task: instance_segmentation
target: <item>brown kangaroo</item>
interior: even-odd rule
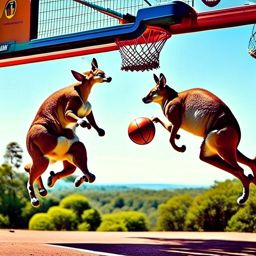
[[[99,69],[97,62],[94,58],[91,64],[91,70],[82,74],[72,70],[72,74],[78,82],[55,92],[44,101],[38,111],[29,129],[27,136],[27,149],[32,159],[32,163],[25,166],[25,170],[29,173],[28,183],[27,187],[32,205],[36,207],[40,205],[39,201],[36,197],[33,184],[37,181],[39,188],[39,194],[46,197],[47,191],[43,184],[41,176],[47,168],[49,164],[58,161],[63,161],[63,170],[57,173],[51,172],[48,181],[48,186],[52,187],[58,179],[72,174],[77,167],[83,172],[83,176],[79,177],[75,180],[75,186],[79,186],[82,182],[86,181],[93,182],[96,176],[89,172],[87,165],[87,153],[84,145],[75,134],[75,130],[77,126],[91,128],[91,125],[98,132],[99,136],[105,136],[105,131],[97,126],[90,104],[87,100],[93,86],[97,83],[110,82],[112,78],[106,76],[105,72]],[[87,121],[82,118],[86,117]]]
[[[154,77],[156,84],[150,91],[147,96],[143,98],[143,103],[148,103],[155,102],[160,104],[164,114],[170,122],[162,121],[158,117],[153,117],[152,121],[160,123],[166,129],[170,132],[170,142],[173,148],[179,152],[183,152],[187,149],[184,145],[180,146],[176,145],[175,140],[180,137],[177,133],[180,128],[185,130],[193,134],[204,138],[199,156],[202,161],[224,170],[230,173],[239,179],[243,185],[243,193],[237,200],[238,204],[245,203],[249,196],[249,187],[251,182],[256,183],[256,159],[249,159],[237,149],[241,136],[240,128],[238,123],[231,111],[224,102],[212,93],[206,90],[197,88],[186,90],[179,93],[166,85],[166,77],[161,73],[159,79],[155,74]],[[253,174],[245,175],[243,170],[238,164],[238,162],[246,165],[251,169]]]

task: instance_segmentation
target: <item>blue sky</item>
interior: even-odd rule
[[[154,84],[153,74],[164,73],[167,79],[168,85],[179,91],[195,87],[201,87],[211,91],[220,97],[230,108],[237,118],[243,135],[238,149],[251,158],[256,156],[255,112],[256,108],[255,96],[256,92],[256,61],[247,52],[247,48],[252,29],[251,25],[232,28],[179,35],[170,38],[163,49],[160,58],[160,69],[148,72],[124,72],[120,70],[121,60],[119,51],[25,65],[4,68],[0,69],[0,85],[1,96],[0,107],[1,111],[0,154],[2,156],[8,143],[14,141],[18,142],[24,150],[24,163],[30,160],[26,151],[25,140],[27,131],[39,106],[47,96],[58,89],[75,82],[70,70],[84,71],[89,69],[91,60],[94,56],[98,61],[99,67],[106,71],[113,79],[110,84],[101,84],[95,87],[89,99],[92,105],[95,117],[99,126],[106,130],[106,137],[99,137],[95,130],[78,129],[78,135],[87,148],[88,156],[88,165],[91,172],[95,174],[97,183],[166,183],[211,185],[216,180],[220,181],[233,177],[221,170],[215,168],[199,160],[199,152],[202,139],[189,134],[183,131],[179,132],[181,136],[179,143],[187,146],[186,153],[179,153],[173,150],[169,143],[169,135],[160,125],[156,124],[156,134],[154,140],[148,145],[140,146],[129,140],[127,133],[128,124],[135,118],[142,116],[157,116],[164,119],[160,106],[156,104],[143,104],[142,99]],[[235,1],[224,0],[215,8],[221,8],[233,5],[242,5],[245,1]],[[197,0],[196,9],[200,11],[211,10]],[[59,165],[50,166],[48,171],[61,169]]]

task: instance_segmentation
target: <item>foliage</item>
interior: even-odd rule
[[[3,216],[5,215],[0,214],[0,228],[7,228],[9,225],[9,220],[8,216]]]
[[[165,231],[181,231],[185,230],[185,226],[184,225],[188,209],[191,205],[193,199],[190,195],[186,194],[182,195],[174,196],[165,203],[160,205],[158,209],[157,228],[158,230]]]
[[[12,167],[19,168],[21,166],[22,160],[22,155],[23,151],[19,144],[15,142],[12,142],[7,145],[6,150],[4,157],[5,161],[5,164],[8,164],[12,166]]]
[[[25,224],[21,216],[21,210],[26,203],[26,198],[25,200],[27,194],[26,189],[26,178],[24,174],[18,172],[13,170],[11,166],[7,164],[2,164],[0,167],[0,185],[1,183],[0,190],[0,213],[9,218],[9,225],[8,227],[12,228],[14,227],[19,228],[23,228],[27,225]]]
[[[241,187],[238,181],[232,181],[228,180],[224,182],[216,182],[214,186],[203,194],[196,197],[188,211],[186,219],[186,226],[188,230],[201,231],[224,231],[227,224],[232,215],[236,213],[239,207],[236,202],[237,195],[241,192]]]
[[[54,226],[50,217],[47,213],[38,213],[34,215],[33,216],[29,222],[29,229],[32,230],[54,230]]]
[[[78,231],[90,231],[91,227],[89,223],[85,222],[78,224],[78,228],[77,226]]]
[[[66,197],[60,201],[60,207],[73,210],[77,215],[78,218],[80,218],[84,210],[90,209],[91,207],[88,200],[84,195],[78,194],[73,194]]]
[[[56,206],[52,206],[47,212],[47,214],[49,217],[50,218],[55,230],[76,230],[77,224],[78,224],[77,221],[76,215],[72,210],[61,208],[63,207]]]
[[[230,231],[247,232],[256,232],[256,204],[255,199],[256,193],[256,189],[254,186],[251,193],[251,197],[245,205],[239,209],[237,213],[233,215],[228,224],[226,231]]]
[[[147,219],[145,214],[143,213],[133,211],[130,211],[126,212],[118,212],[111,214],[107,214],[103,216],[103,220],[101,224],[98,229],[98,231],[112,231],[118,228],[119,229],[123,229],[126,231],[147,231],[148,229]]]
[[[88,231],[95,231],[99,226],[101,222],[101,216],[97,210],[95,209],[87,209],[89,210],[85,210],[82,215],[82,219],[83,223],[86,223],[88,227],[87,228]],[[81,226],[80,227],[81,229]]]

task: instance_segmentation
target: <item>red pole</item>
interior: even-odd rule
[[[172,25],[169,29],[172,34],[177,34],[195,32],[207,30],[225,28],[244,25],[252,24],[256,23],[256,4],[252,5],[248,5],[237,7],[206,12],[198,13],[197,17],[191,17],[185,18],[183,22],[179,24]]]

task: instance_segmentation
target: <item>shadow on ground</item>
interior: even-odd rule
[[[188,255],[221,256],[235,256],[256,255],[256,242],[235,241],[215,240],[186,239],[173,239],[151,238],[138,238],[140,239],[146,239],[150,241],[144,244],[140,243],[122,243],[124,244],[114,243],[110,244],[96,243],[67,243],[51,244],[66,247],[80,249],[112,254],[117,254],[129,256],[168,256],[172,255],[175,256]]]

